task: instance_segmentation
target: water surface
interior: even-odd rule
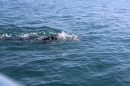
[[[0,39],[4,37],[27,37],[31,36],[44,37],[50,36],[56,33],[61,34],[64,38],[63,40],[55,41],[51,42],[47,44],[43,44],[43,42],[39,41],[20,41],[0,40],[0,72],[12,78],[22,84],[26,86],[130,86],[130,69],[129,65],[130,57],[129,58],[130,52],[130,34],[130,16],[130,2],[126,0],[115,0],[117,1],[109,0],[55,0],[30,0],[26,1],[18,0],[0,0]]]

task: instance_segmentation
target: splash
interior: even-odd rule
[[[58,33],[62,40],[75,40],[79,41],[78,35],[72,34],[74,33],[68,33],[63,31],[60,33]]]

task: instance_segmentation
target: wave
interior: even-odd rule
[[[6,28],[5,26],[6,30],[2,29],[4,30],[0,30],[0,38],[1,40],[7,38],[15,38],[13,37],[18,38],[24,38],[22,39],[31,38],[29,37],[34,38],[35,38],[35,37],[39,39],[45,38],[46,37],[53,36],[57,33],[58,33],[61,39],[59,40],[63,42],[64,41],[74,40],[78,40],[78,35],[76,35],[72,33],[66,31],[60,30],[62,29],[57,29],[45,26],[41,26],[43,27],[36,27],[38,28],[34,27],[17,27],[16,29],[16,27],[12,29],[8,29],[7,31],[7,26]],[[35,39],[34,41],[36,41]]]
[[[56,34],[58,32],[49,32],[45,31],[41,31],[39,32],[32,32],[20,33],[16,34],[6,33],[0,33],[0,38],[2,39],[8,37],[20,37],[24,38],[35,37],[41,38],[44,37],[52,36]],[[78,39],[78,36],[72,33],[68,33],[64,31],[63,31],[59,33],[58,33],[61,38],[61,40],[74,40]]]

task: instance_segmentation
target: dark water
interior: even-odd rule
[[[0,40],[0,72],[12,78],[25,86],[130,86],[130,24],[130,0],[68,0],[0,0],[0,38],[7,37],[27,37],[31,36],[44,37],[50,36],[56,33],[58,33],[64,37],[64,40],[54,41],[44,45],[41,41],[18,41],[4,40]]]

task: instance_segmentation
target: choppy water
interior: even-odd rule
[[[52,35],[56,33],[60,33],[64,38],[63,40],[55,41],[45,44],[39,41],[30,41],[28,42],[24,41],[20,41],[0,40],[0,72],[16,80],[20,83],[26,86],[129,86],[130,84],[130,22],[130,1],[128,0],[73,0],[0,0],[0,38],[7,37],[27,37],[31,36],[46,37]]]

